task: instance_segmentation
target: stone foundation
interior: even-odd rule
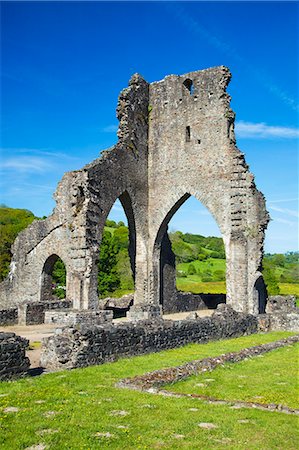
[[[108,323],[112,322],[113,316],[113,311],[101,311],[103,310],[95,311],[83,311],[67,310],[63,311],[45,311],[45,324],[56,324],[64,326],[70,327],[82,324],[86,326],[99,325],[99,324]]]
[[[6,380],[15,378],[20,377],[25,375],[30,366],[29,358],[25,354],[26,348],[29,343],[29,341],[13,333],[0,333],[0,380]]]
[[[159,320],[155,321],[145,321],[103,325],[91,327],[83,326],[75,328],[66,328],[57,332],[57,334],[43,340],[41,359],[41,365],[50,370],[60,370],[99,364],[110,361],[114,361],[121,357],[125,357],[158,351],[177,347],[192,343],[205,343],[212,340],[234,337],[257,332],[258,326],[257,318],[251,315],[236,312],[225,305],[220,305],[211,317],[192,320],[170,321]]]
[[[295,305],[296,297],[291,295],[287,296],[278,295],[276,296],[270,296],[267,303],[266,312],[268,314],[262,314],[258,316],[259,324],[260,331],[288,331],[299,332],[299,309]]]
[[[8,309],[0,310],[0,326],[13,325],[17,323],[18,321],[18,312],[17,308],[12,308]]]
[[[71,302],[66,300],[60,300],[56,301],[41,302],[27,303],[23,303],[18,306],[18,325],[30,325],[43,324],[45,321],[45,312],[49,310],[50,311],[54,310],[66,309],[71,306]]]

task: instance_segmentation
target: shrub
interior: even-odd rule
[[[188,275],[193,275],[197,273],[194,264],[192,264],[192,263],[188,265]]]

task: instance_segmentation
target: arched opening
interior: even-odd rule
[[[171,208],[160,227],[155,244],[155,254],[159,261],[159,283],[160,287],[159,291],[160,303],[165,313],[216,308],[218,304],[226,302],[226,262],[224,242],[217,224],[210,212],[196,198],[186,194]]]
[[[41,277],[41,301],[51,301],[60,299],[64,299],[66,296],[66,268],[64,263],[60,257],[56,254],[52,254],[52,255],[48,257],[44,264]]]
[[[194,85],[192,80],[188,78],[189,79],[186,79],[183,83],[184,88],[188,91],[191,96],[195,95],[194,94]]]
[[[125,191],[116,201],[112,207],[106,221],[103,232],[99,251],[98,274],[98,294],[100,301],[100,305],[106,309],[112,309],[116,318],[125,316],[133,302],[135,275],[136,239],[135,223],[132,205],[129,194]]]
[[[258,306],[258,310],[259,314],[264,314],[266,309],[267,299],[267,291],[266,286],[264,280],[262,276],[260,276],[256,281],[254,285],[253,292],[253,297],[255,301],[255,302]]]

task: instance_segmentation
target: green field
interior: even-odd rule
[[[0,383],[0,449],[11,450],[24,449],[31,446],[44,445],[50,450],[77,449],[182,449],[296,449],[298,444],[297,417],[277,412],[270,412],[252,409],[231,409],[229,405],[215,405],[191,398],[172,398],[116,388],[115,384],[118,380],[165,367],[175,366],[191,360],[214,356],[286,337],[292,333],[277,332],[273,333],[247,336],[235,339],[212,342],[207,344],[195,344],[154,354],[124,359],[115,362],[89,368],[48,374],[13,382]],[[280,399],[276,373],[282,370],[279,364],[283,359],[285,368],[289,367],[289,377],[284,369],[280,381],[290,383],[287,387],[281,383],[285,404],[292,404],[295,363],[292,349],[288,352],[273,351],[271,365],[262,366],[268,357],[254,359],[253,370],[258,370],[259,378],[248,369],[247,362],[232,365],[223,375],[211,372],[209,378],[217,378],[215,389],[223,398],[240,397],[242,390],[233,386],[245,383],[251,389],[276,402]],[[217,428],[210,430],[199,428],[201,421],[216,424]],[[241,374],[249,378],[239,378]],[[275,370],[268,369],[276,366]]]
[[[243,361],[237,364],[227,364],[214,370],[212,374],[201,374],[196,376],[192,376],[185,381],[179,382],[167,387],[168,390],[183,393],[192,393],[214,397],[218,399],[233,400],[238,399],[249,402],[254,402],[270,404],[273,403],[280,404],[294,408],[299,408],[298,390],[298,368],[299,344],[298,344],[274,350],[258,357]]]

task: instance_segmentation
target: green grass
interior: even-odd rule
[[[235,364],[227,363],[223,367],[219,367],[211,373],[197,375],[189,377],[187,380],[167,386],[167,390],[184,393],[194,393],[227,400],[242,400],[251,402],[280,404],[294,408],[299,408],[298,393],[298,356],[299,344],[295,344],[284,348],[277,349],[261,356],[257,357]]]
[[[200,261],[198,260],[192,261],[192,263],[196,269],[198,271],[202,272],[206,270],[210,270],[212,273],[217,270],[223,270],[225,273],[226,267],[226,261],[227,260],[223,259],[210,258],[204,261]],[[190,263],[181,263],[177,265],[177,269],[180,270],[187,272],[188,271],[188,267]]]
[[[202,282],[196,280],[197,275],[191,275],[185,278],[177,278],[176,283],[177,289],[186,292],[191,292],[196,294],[203,293],[212,293],[210,294],[226,293],[226,285],[224,281],[210,282]]]
[[[280,293],[280,294],[285,295],[294,295],[297,297],[299,297],[299,284],[291,283],[279,283]]]
[[[41,443],[46,444],[50,450],[77,449],[154,449],[158,448],[177,449],[218,449],[223,448],[242,449],[297,449],[296,417],[290,415],[247,409],[233,410],[225,405],[209,405],[204,402],[189,398],[170,398],[116,388],[115,384],[119,379],[140,374],[165,367],[174,366],[195,359],[212,356],[279,339],[293,334],[285,332],[277,332],[249,336],[199,345],[193,344],[181,348],[133,358],[122,359],[117,362],[71,371],[48,374],[43,376],[6,383],[0,383],[0,448],[10,450],[21,449]],[[213,430],[204,430],[197,425],[201,422],[212,422],[219,427]],[[98,432],[111,433],[113,438],[95,437]],[[19,412],[3,412],[5,407],[17,407]],[[127,416],[111,415],[114,411],[127,411]],[[50,429],[58,432],[39,434],[44,430]],[[176,438],[177,433],[185,436],[180,439]],[[237,422],[248,418],[249,423]],[[50,411],[56,412],[52,415],[46,415]],[[123,425],[127,428],[116,428]],[[197,407],[197,411],[189,410]]]

